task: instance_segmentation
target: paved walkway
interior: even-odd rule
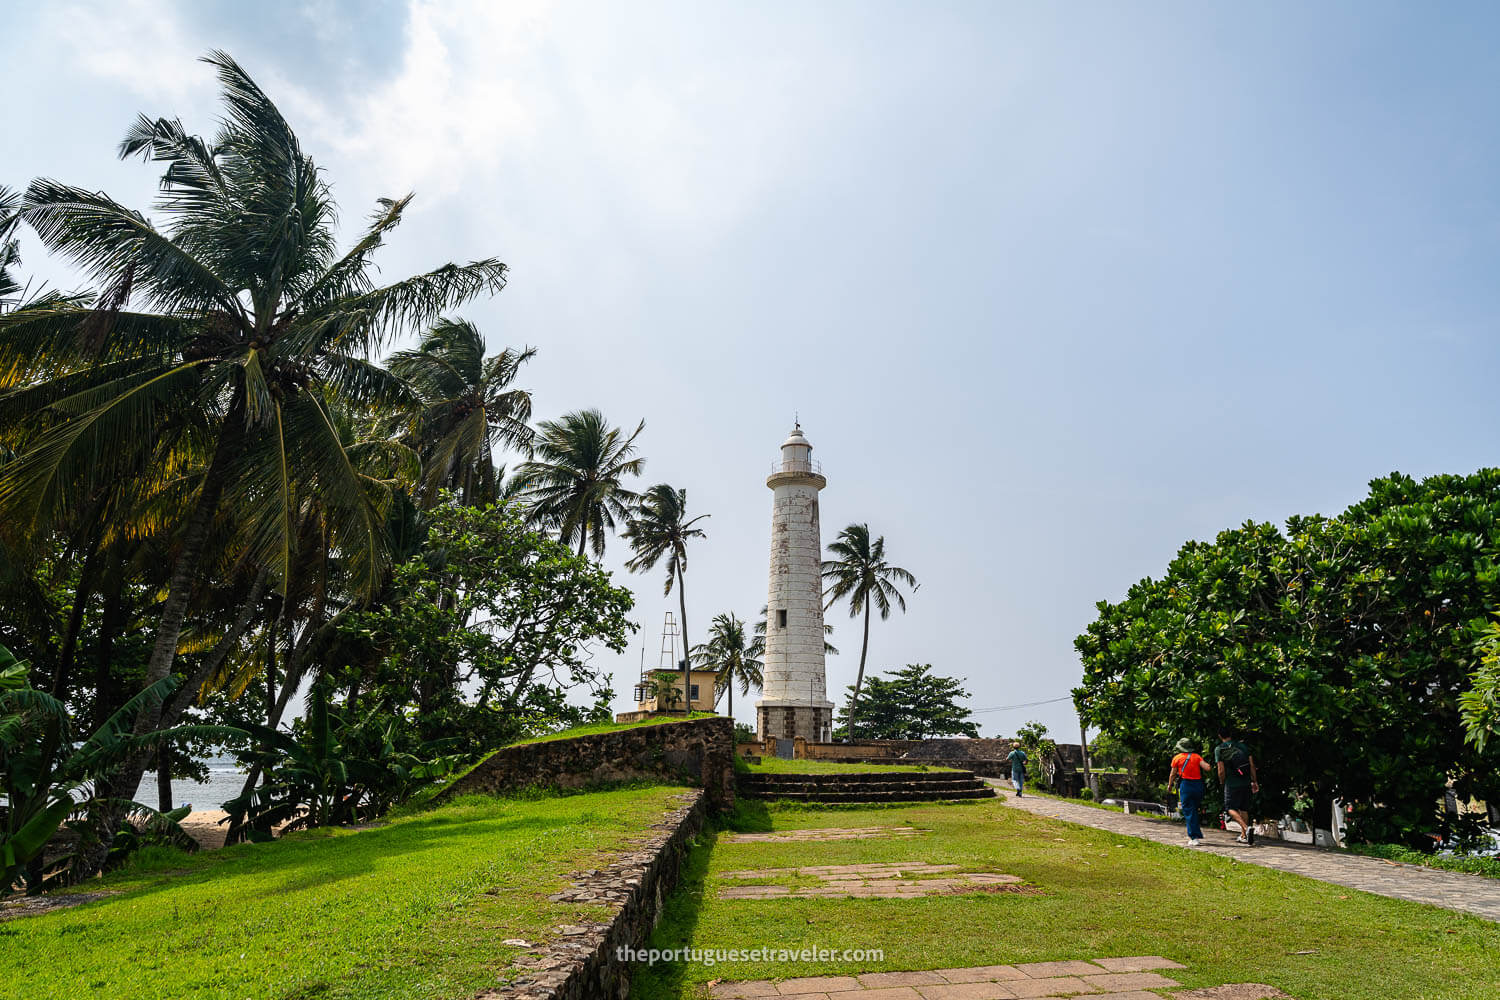
[[[1072,997],[1087,993],[1087,1000],[1163,1000],[1162,990],[1181,986],[1177,981],[1157,971],[1184,969],[1182,965],[1155,955],[1121,958],[1099,958],[1092,961],[1058,961],[905,972],[886,972],[841,976],[804,977],[775,982],[766,980],[716,983],[710,995],[715,998],[787,998],[791,1000],[1024,1000]],[[1171,1000],[1290,1000],[1285,993],[1264,984],[1242,983],[1171,993]]]
[[[1303,845],[1260,839],[1254,848],[1233,845],[1234,835],[1221,830],[1205,828],[1206,843],[1200,848],[1187,848],[1182,823],[1166,823],[1062,800],[1029,796],[1018,799],[1008,793],[1005,804],[1039,815],[1191,850],[1199,850],[1375,894],[1434,905],[1500,921],[1500,880],[1479,876],[1402,864]]]

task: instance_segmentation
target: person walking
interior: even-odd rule
[[[1218,776],[1224,791],[1224,808],[1241,826],[1241,834],[1234,842],[1248,846],[1254,845],[1254,834],[1251,825],[1251,795],[1260,791],[1255,762],[1248,746],[1236,738],[1231,730],[1226,726],[1219,729],[1220,743],[1213,749]]]
[[[1028,756],[1026,752],[1018,743],[1007,756],[1007,760],[1011,763],[1011,778],[1017,797],[1024,797],[1023,788],[1026,776],[1026,765]]]
[[[1168,784],[1169,793],[1176,785],[1180,798],[1180,807],[1186,827],[1188,846],[1197,847],[1203,843],[1200,814],[1205,790],[1206,760],[1194,750],[1190,740],[1182,739],[1176,746],[1177,753],[1171,760]]]

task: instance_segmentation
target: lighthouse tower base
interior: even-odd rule
[[[832,742],[833,706],[831,702],[809,704],[805,702],[775,701],[767,699],[757,702],[757,738],[763,741],[777,739],[790,739],[801,737],[810,742],[825,743]]]

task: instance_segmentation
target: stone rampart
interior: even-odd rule
[[[641,726],[612,732],[507,747],[499,750],[438,795],[438,802],[463,794],[500,794],[530,787],[582,788],[634,780],[679,781],[704,788],[709,806],[723,809],[734,805],[733,724],[726,716]]]
[[[706,792],[694,790],[684,794],[685,804],[652,828],[646,839],[600,870],[581,874],[573,887],[551,896],[552,901],[601,905],[611,908],[607,919],[601,922],[559,927],[553,940],[516,960],[523,974],[503,987],[480,994],[478,1000],[622,1000],[630,997],[629,965],[619,954],[621,949],[638,949],[646,944],[658,920],[667,894],[676,886],[691,841],[702,828],[708,801]]]

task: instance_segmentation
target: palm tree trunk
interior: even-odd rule
[[[241,389],[226,418],[212,463],[206,473],[199,497],[185,529],[178,557],[175,564],[143,685],[148,686],[167,676],[171,671],[190,599],[197,582],[211,527],[224,488],[227,484],[231,464],[238,457],[244,442],[244,403]],[[136,723],[134,732],[141,734],[153,732],[160,717],[160,705],[142,712]]]
[[[285,665],[281,689],[267,717],[267,728],[276,729],[291,698],[300,686],[308,663],[307,653],[319,625],[321,608],[306,627],[303,638],[294,644],[283,661]],[[257,763],[251,766],[239,796],[249,795],[262,777],[262,765]],[[243,832],[243,826],[230,822],[226,834],[226,844],[236,844]]]
[[[679,605],[681,614],[684,655],[682,671],[683,676],[685,701],[684,708],[684,717],[690,715],[692,709],[691,700],[690,673],[690,646],[688,640],[685,604],[685,586],[681,569],[681,563],[678,562],[677,575],[679,598]]]
[[[865,601],[864,632],[861,653],[855,688],[850,700],[850,705],[848,715],[848,737],[851,742],[855,739],[855,721],[857,700],[862,686],[863,675],[865,671],[868,644],[870,620],[870,606],[868,594]]]
[[[236,648],[255,610],[259,605],[268,577],[269,567],[261,567],[245,602],[231,627],[219,641],[214,650],[198,667],[185,683],[164,702],[160,722],[161,728],[169,728],[175,725],[190,702],[195,699],[203,685],[212,677],[216,675],[228,657]]]
[[[99,552],[99,547],[91,538],[89,550],[80,570],[79,583],[76,591],[63,638],[57,668],[52,679],[51,690],[53,698],[66,701],[69,676],[76,657],[77,640],[81,630],[83,615],[93,588],[94,568]]]
[[[277,701],[276,682],[277,675],[276,664],[276,637],[281,617],[278,613],[276,618],[272,620],[268,629],[266,656],[266,683],[267,687],[265,708],[266,712],[267,726],[273,726],[272,714]]]
[[[119,707],[112,669],[114,640],[123,629],[125,574],[123,553],[117,548],[112,552],[101,588],[103,603],[99,633],[95,656],[94,678],[95,696],[93,728],[99,729]]]
[[[172,779],[170,755],[170,748],[164,743],[159,750],[157,756],[158,773],[157,777],[158,799],[158,811],[163,812],[169,812],[173,809],[172,796]]]

